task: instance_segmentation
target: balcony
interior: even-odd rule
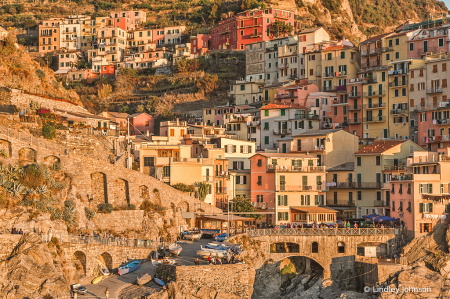
[[[326,167],[324,166],[289,166],[273,165],[271,164],[267,166],[267,172],[301,172],[310,173],[321,172],[325,172]]]
[[[345,104],[346,106],[348,103],[349,102],[342,100],[342,101],[338,99],[334,100],[332,100],[331,103],[331,105]]]
[[[316,71],[315,74],[316,78],[317,77],[323,76],[322,75],[321,71]]]
[[[436,87],[438,88],[427,88],[426,91],[427,94],[437,94],[442,93],[442,88],[440,87]]]
[[[348,110],[350,111],[354,111],[361,110],[361,105],[349,105]]]
[[[387,201],[381,200],[375,200],[374,203],[374,207],[390,207],[390,205]]]
[[[326,91],[334,91],[336,90],[336,86],[324,86],[323,89],[324,93]]]
[[[348,93],[348,98],[358,98],[362,96],[362,93],[360,92],[350,92],[352,93]]]
[[[319,115],[313,114],[295,114],[294,119],[298,119],[315,120],[319,120]]]
[[[395,82],[396,81],[392,82],[389,82],[389,88],[392,88],[405,86],[407,85],[406,82],[397,82],[399,81]]]
[[[348,124],[357,124],[361,123],[361,118],[352,118],[348,119]]]
[[[361,52],[361,56],[364,56],[377,55],[383,52],[383,48],[381,47],[376,47],[378,48],[369,49],[362,51]]]
[[[390,181],[412,181],[413,179],[413,175],[411,174],[405,174],[401,175],[392,175],[390,179]]]
[[[313,186],[307,185],[289,185],[281,184],[276,186],[276,190],[279,191],[291,191],[297,192],[301,191],[310,192],[323,192],[328,191],[328,187],[323,185],[311,185]]]
[[[274,129],[273,132],[273,134],[277,135],[290,134],[291,134],[291,129]]]
[[[326,73],[326,71],[323,76],[325,78],[330,78],[335,77],[335,73],[334,72],[330,73]]]
[[[377,90],[375,91],[368,91],[363,93],[364,95],[364,97],[381,96],[387,95],[386,94],[386,90]]]
[[[406,164],[402,164],[404,163],[400,164],[384,165],[384,171],[406,171]]]
[[[362,120],[365,122],[373,122],[371,123],[378,122],[382,122],[386,121],[386,117],[384,116],[374,116],[372,117],[366,117]]]
[[[391,111],[390,109],[390,114],[392,115],[407,114],[408,114],[409,111],[406,109],[407,110],[401,109],[392,109]]]
[[[330,182],[328,185],[329,188],[333,188],[354,189],[378,189],[382,188],[383,184],[384,183],[378,182]]]
[[[230,177],[229,173],[227,172],[229,171],[222,171],[215,174],[217,175],[214,177],[219,178],[224,178],[229,179]]]
[[[336,87],[337,93],[341,94],[343,93],[347,93],[347,86],[345,85],[340,85],[342,86],[338,86]]]
[[[252,202],[252,204],[255,208],[260,209],[267,209],[267,203],[263,202]]]
[[[372,103],[363,105],[363,108],[366,109],[375,109],[384,108],[386,107],[386,103],[384,102],[380,102],[376,103]]]
[[[259,32],[255,33],[257,34],[253,33],[249,36],[252,38],[254,38],[261,37],[261,33]]]
[[[392,76],[405,75],[405,74],[408,75],[408,70],[406,69],[401,69],[397,70],[389,70],[388,72],[388,76]]]
[[[445,51],[445,47],[440,47],[442,48],[436,47],[428,47],[426,48],[420,48],[417,50],[419,55],[422,55],[427,53],[431,53],[431,52],[433,53],[438,51],[441,50],[444,52]]]
[[[283,99],[291,98],[296,97],[298,96],[296,95],[295,95],[292,93],[293,94],[289,93],[287,94],[276,94],[275,97],[276,100]]]
[[[383,66],[381,62],[382,61],[374,61],[370,62],[367,62],[362,64],[362,67],[365,68],[372,68],[379,67]]]
[[[215,190],[215,194],[227,194],[227,187],[216,187]]]
[[[287,63],[279,63],[278,65],[278,69],[287,69],[289,66],[289,64]]]

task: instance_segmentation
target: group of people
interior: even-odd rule
[[[21,235],[23,234],[23,230],[22,229],[18,230],[14,227],[12,227],[11,232],[11,234],[21,234]]]
[[[237,261],[235,254],[231,253],[228,253],[224,262],[221,258],[217,257],[216,258],[212,256],[212,253],[210,253],[210,255],[208,257],[208,264],[211,265],[219,265],[224,264],[225,260],[227,264],[235,264]],[[199,265],[199,260],[197,257],[195,260],[195,265]]]

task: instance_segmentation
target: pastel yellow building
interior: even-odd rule
[[[337,219],[343,221],[356,218],[356,191],[354,182],[354,162],[347,162],[327,169],[326,180],[326,185],[328,189],[326,197],[326,205],[338,211]]]

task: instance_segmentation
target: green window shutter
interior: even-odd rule
[[[295,160],[290,161],[292,162],[292,166],[295,166]]]
[[[281,109],[281,116],[284,116],[285,114],[285,109]]]
[[[421,203],[420,204],[420,213],[423,213],[423,205],[425,204]]]
[[[304,195],[301,195],[301,204],[303,207],[304,203]]]
[[[281,212],[278,212],[278,220],[281,220]]]
[[[289,206],[288,201],[288,195],[285,195],[285,206]]]
[[[299,167],[302,167],[302,160],[299,160]]]
[[[285,212],[285,220],[289,220],[289,217],[288,212]]]
[[[433,203],[429,203],[428,206],[429,204],[429,212],[432,213],[433,211]]]
[[[277,165],[277,160],[276,159],[272,159],[272,163],[273,165]]]
[[[427,193],[432,194],[433,192],[432,193],[433,190],[432,189],[433,185],[431,184],[429,184],[429,192]]]
[[[392,210],[395,211],[395,203],[393,200],[392,205]]]
[[[297,126],[297,121],[295,121],[294,124],[295,129],[299,128]]]
[[[265,136],[265,144],[269,144],[269,136]]]
[[[269,116],[269,110],[265,110],[265,116]]]
[[[278,206],[282,205],[281,204],[281,197],[282,196],[278,195]]]
[[[385,76],[386,76],[384,71],[383,73],[382,71],[382,82],[386,81],[385,80]]]
[[[309,207],[310,204],[310,195],[307,195],[307,203]]]
[[[315,205],[318,205],[318,195],[315,195]]]

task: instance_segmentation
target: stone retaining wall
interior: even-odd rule
[[[82,107],[75,104],[64,101],[59,101],[54,99],[41,97],[39,96],[23,93],[18,90],[12,90],[11,95],[11,104],[23,109],[30,107],[31,101],[36,102],[40,104],[42,108],[52,109],[56,108],[65,110],[71,112],[86,113],[90,113],[88,110]]]
[[[122,211],[114,211],[110,214],[106,214],[98,213],[93,221],[96,227],[111,230],[118,232],[123,232],[129,229],[132,230],[138,229],[142,227],[142,223],[144,219],[144,210],[124,210]]]
[[[233,264],[231,265],[214,265],[192,266],[178,266],[162,265],[158,267],[157,273],[163,273],[176,281],[178,285],[187,285],[191,288],[196,291],[201,288],[209,288],[213,289],[218,293],[222,293],[231,294],[241,298],[247,299],[251,298],[253,291],[253,286],[255,278],[255,270],[247,264]],[[166,277],[161,278],[166,279]]]

